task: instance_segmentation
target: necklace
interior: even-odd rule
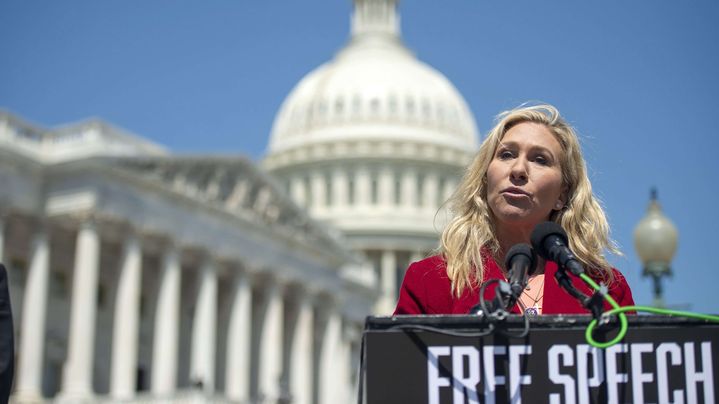
[[[529,284],[523,292],[520,298],[525,313],[530,316],[533,317],[538,315],[541,308],[538,303],[543,297],[544,276],[543,274],[533,278],[536,279],[541,276],[541,285],[537,288],[539,289],[534,297],[533,297],[527,292],[533,288]],[[527,299],[523,299],[525,295]]]

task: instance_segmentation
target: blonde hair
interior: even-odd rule
[[[607,281],[613,281],[614,277],[610,266],[603,254],[604,249],[621,254],[609,236],[609,226],[604,213],[597,199],[593,196],[591,184],[588,178],[577,135],[574,130],[560,115],[557,109],[550,105],[523,106],[497,116],[498,122],[483,142],[473,161],[468,167],[461,181],[449,202],[454,216],[442,233],[440,251],[446,263],[446,270],[452,284],[452,292],[459,297],[465,289],[482,283],[485,277],[482,249],[492,254],[484,259],[491,259],[501,250],[495,234],[494,218],[487,202],[487,171],[501,140],[510,128],[522,122],[531,122],[545,125],[560,143],[563,152],[560,161],[563,185],[566,192],[565,207],[552,213],[549,219],[559,224],[566,230],[572,250],[588,271],[589,275]]]

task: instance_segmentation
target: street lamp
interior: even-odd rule
[[[653,304],[656,308],[665,306],[662,294],[661,277],[672,275],[670,264],[677,247],[678,232],[673,223],[662,213],[661,208],[657,200],[657,191],[653,187],[646,216],[640,220],[635,229],[634,236],[635,248],[643,263],[643,277],[652,277],[654,289],[654,300]]]

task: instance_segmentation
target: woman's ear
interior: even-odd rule
[[[558,211],[563,209],[566,205],[567,201],[567,190],[566,186],[564,186],[557,201],[555,202],[554,209]]]

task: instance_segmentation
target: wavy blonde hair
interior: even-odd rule
[[[501,248],[495,235],[494,216],[487,202],[487,172],[502,138],[511,127],[523,122],[539,123],[547,127],[559,142],[563,152],[560,158],[563,186],[566,191],[565,207],[552,213],[549,219],[559,224],[566,230],[572,250],[588,271],[589,275],[610,282],[614,279],[612,270],[603,253],[605,249],[620,255],[615,243],[609,238],[609,226],[602,208],[593,194],[577,136],[574,130],[560,115],[557,109],[550,105],[521,106],[498,115],[497,123],[487,136],[449,201],[451,210],[454,216],[441,235],[440,252],[445,260],[447,273],[452,283],[452,291],[458,297],[465,289],[481,284],[484,279],[485,266],[481,251],[487,248],[494,258]]]

